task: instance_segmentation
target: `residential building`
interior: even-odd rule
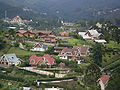
[[[48,48],[48,46],[42,43],[38,43],[30,50],[33,51],[46,51]]]
[[[59,53],[65,48],[67,47],[54,47],[54,52],[58,52]]]
[[[20,16],[17,16],[13,18],[10,22],[12,24],[24,24],[23,21]]]
[[[0,65],[9,66],[15,65],[15,66],[19,64],[21,64],[21,62],[19,58],[17,58],[15,54],[5,54],[1,57],[0,58]]]
[[[79,56],[78,50],[70,48],[66,48],[64,49],[60,52],[58,56],[60,57],[60,59],[73,60],[77,60],[77,59]]]
[[[81,57],[82,56],[88,56],[89,55],[89,51],[90,47],[88,46],[82,45],[84,46],[73,46],[73,49],[77,49]]]
[[[37,37],[41,38],[41,41],[46,42],[56,42],[57,40],[55,34],[55,32],[53,31],[39,30],[32,30],[31,32],[35,34]]]
[[[67,37],[69,36],[70,32],[60,32],[60,34],[59,32],[60,36]]]
[[[67,22],[62,22],[64,21],[60,22],[65,26],[74,26],[75,23]]]
[[[88,30],[85,35],[89,36],[90,37],[92,38],[90,39],[95,39],[93,40],[98,39],[103,35],[100,33],[99,34],[97,30]]]
[[[31,21],[27,20],[21,20],[23,19],[19,16],[17,16],[13,18],[10,22],[12,24],[24,25],[29,23]]]
[[[23,37],[28,37],[32,38],[36,36],[35,34],[27,30],[18,30],[16,33],[17,36],[21,37],[25,36]]]
[[[99,85],[101,86],[101,90],[105,90],[105,89],[107,86],[108,82],[110,78],[110,76],[108,75],[102,75],[98,80]]]
[[[31,37],[29,38],[37,37],[41,38],[41,41],[46,42],[56,42],[57,40],[54,32],[52,31],[46,31],[34,30],[28,31],[30,30],[18,30],[16,33],[17,36],[21,37],[25,36],[23,37]]]
[[[78,34],[82,36],[84,38],[82,39],[88,40],[92,40],[101,39],[103,35],[100,33],[99,34],[97,30],[89,30],[86,32],[79,32]]]
[[[31,32],[36,34],[38,37],[51,35],[55,35],[55,32],[54,31],[42,30],[32,30]]]
[[[61,58],[59,59],[73,60],[77,60],[81,57],[79,56],[88,56],[89,54],[89,47],[87,46],[73,46],[73,48],[65,48],[60,52],[58,56]]]
[[[39,66],[43,65],[50,66],[54,64],[55,63],[55,59],[49,55],[47,54],[43,55],[45,56],[40,56],[32,55],[29,59],[29,64],[33,66],[39,65]]]
[[[57,41],[56,36],[52,35],[44,35],[40,37],[41,39],[41,41],[46,42],[56,42]]]

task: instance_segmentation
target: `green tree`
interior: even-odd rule
[[[120,75],[120,67],[119,67],[114,70],[113,71],[112,73],[111,71],[112,77],[110,79],[109,83],[108,81],[108,85],[106,89],[107,90],[119,90],[120,88],[120,77],[119,79]]]
[[[102,45],[98,43],[94,45],[92,50],[93,52],[93,58],[94,64],[95,62],[98,66],[102,67]]]
[[[116,25],[114,29],[113,28],[112,36],[113,40],[117,42],[119,45],[120,41],[120,29],[116,28],[118,27]]]
[[[6,45],[6,41],[3,40],[3,37],[0,37],[0,50],[4,48]]]
[[[96,82],[100,76],[101,74],[99,67],[99,66],[93,63],[90,64],[92,65],[89,65],[85,71],[84,82],[84,84],[94,90],[98,90],[96,89],[100,87],[97,87],[97,82]]]

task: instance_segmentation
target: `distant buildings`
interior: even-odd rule
[[[20,59],[15,56],[17,55],[13,54],[5,54],[1,57],[0,58],[0,65],[6,66],[10,66],[15,65],[15,66],[21,63]]]
[[[29,23],[31,21],[27,20],[23,20],[20,16],[17,16],[15,17],[11,20],[8,22],[12,24],[24,25]]]
[[[24,37],[22,36],[27,37],[33,38],[34,36],[35,38],[35,34],[27,30],[19,30],[16,32],[16,36],[20,37]]]
[[[29,38],[37,37],[41,39],[41,41],[46,42],[56,42],[57,40],[54,32],[52,31],[36,30],[30,30],[32,31],[26,30],[19,30],[16,32],[16,36],[23,37],[23,36],[26,37],[31,37]]]
[[[74,26],[75,23],[65,22],[61,21],[62,24],[66,26]]]

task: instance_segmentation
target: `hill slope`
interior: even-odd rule
[[[64,19],[64,18],[66,19],[75,20],[83,18],[88,19],[92,18],[96,18],[100,17],[98,18],[105,17],[110,18],[116,16],[116,14],[117,14],[119,18],[120,13],[120,10],[115,11],[113,10],[120,9],[120,0],[3,0],[5,1],[1,0],[0,1],[7,3],[11,5],[13,5],[14,2],[14,6],[24,7],[28,7],[32,9],[34,12],[41,13],[47,13],[48,16],[55,17],[60,17]],[[115,12],[112,12],[113,11]]]

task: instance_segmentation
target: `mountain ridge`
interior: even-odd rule
[[[35,12],[40,14],[41,13],[46,13],[47,15],[47,16],[65,19],[71,20],[84,19],[100,18],[105,17],[108,15],[109,16],[107,17],[112,17],[107,14],[105,15],[101,13],[101,15],[97,14],[101,11],[106,12],[106,10],[110,11],[114,9],[120,8],[120,0],[61,0],[63,1],[57,0],[3,0],[5,1],[1,0],[0,1],[1,1],[10,5],[16,6],[19,7],[27,7],[31,9]]]

